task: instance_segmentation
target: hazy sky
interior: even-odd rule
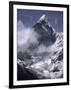
[[[36,10],[30,10],[18,9],[17,12],[17,21],[19,21],[19,20],[23,22],[23,24],[29,27],[32,27],[37,21],[37,19],[38,21],[40,17],[44,14],[48,17],[48,20],[51,25],[52,25],[55,30],[59,32],[63,32],[63,12],[61,11],[50,11]]]

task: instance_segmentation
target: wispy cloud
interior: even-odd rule
[[[18,31],[18,50],[23,51],[27,50],[30,45],[33,44],[37,44],[38,42],[38,35],[34,30],[30,28],[25,26],[20,20],[18,23],[18,27],[17,25],[18,29],[17,27]]]
[[[56,16],[54,23],[56,24],[54,25],[57,25],[57,21],[58,21]]]

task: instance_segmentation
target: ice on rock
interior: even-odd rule
[[[46,19],[46,15],[44,14],[40,17],[39,22],[40,22]]]

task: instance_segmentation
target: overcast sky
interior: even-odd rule
[[[59,32],[63,32],[63,12],[61,11],[44,11],[40,10],[42,11],[38,10],[30,10],[18,9],[17,12],[17,23],[19,21],[24,22],[22,23],[28,27],[32,27],[37,21],[37,19],[38,21],[40,17],[44,14],[48,17],[48,20],[51,25],[52,25],[55,30]]]

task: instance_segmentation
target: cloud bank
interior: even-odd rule
[[[31,44],[38,44],[38,36],[39,36],[34,30],[30,28],[25,26],[22,22],[23,21],[18,21],[18,22],[17,26],[18,24],[17,28],[18,34],[17,32],[18,42],[17,40],[18,47],[18,51],[25,51],[29,48]]]

